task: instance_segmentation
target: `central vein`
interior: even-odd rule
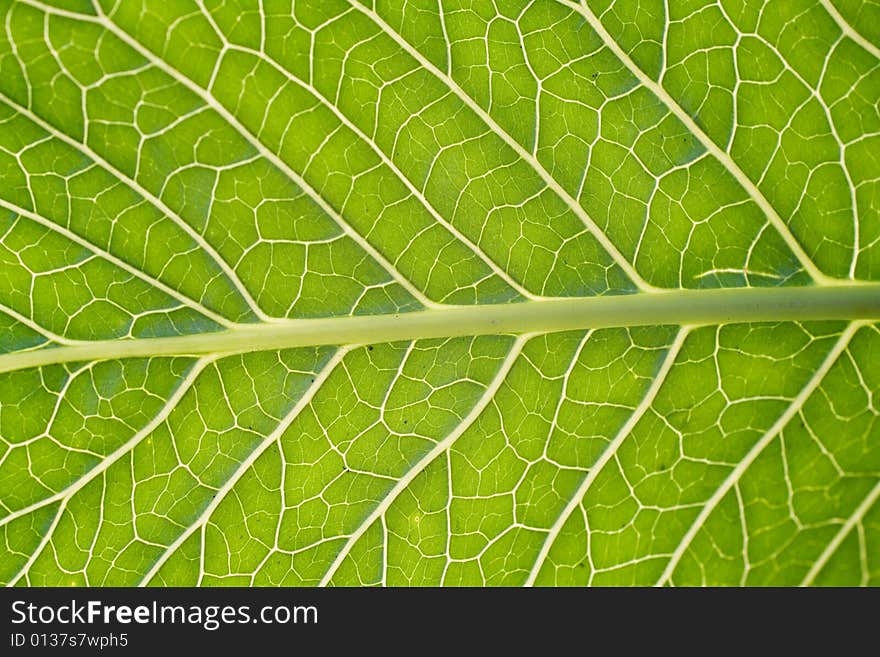
[[[460,306],[407,313],[291,320],[253,325],[241,325],[220,332],[153,338],[92,341],[31,351],[0,354],[0,372],[4,372],[56,363],[138,357],[182,355],[227,354],[308,346],[377,343],[414,339],[535,332],[554,332],[579,329],[655,325],[710,325],[742,322],[843,319],[880,319],[880,283],[848,286],[785,288],[747,288],[704,290],[682,290],[648,294],[560,299],[482,306]]]

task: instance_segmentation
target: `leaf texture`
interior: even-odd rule
[[[0,0],[0,554],[0,581],[12,585],[878,585],[880,581],[880,51],[880,8],[874,0],[600,0],[578,3],[567,0]]]

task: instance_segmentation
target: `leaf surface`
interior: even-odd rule
[[[878,585],[880,566],[880,79],[876,2],[843,0],[777,2],[393,0],[197,0],[0,0],[0,562],[0,582],[21,585]]]

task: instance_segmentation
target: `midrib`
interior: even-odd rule
[[[92,341],[0,355],[0,373],[56,363],[156,356],[226,354],[309,346],[380,343],[405,340],[493,334],[545,333],[579,329],[654,325],[707,325],[763,321],[880,319],[880,283],[847,286],[787,288],[747,288],[712,290],[682,290],[657,293],[562,299],[482,306],[458,306],[407,313],[286,320],[263,324],[241,325],[220,332],[153,338]]]

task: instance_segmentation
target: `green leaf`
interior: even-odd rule
[[[876,3],[870,1],[500,0],[199,0],[0,0],[0,493],[0,582],[21,585],[331,585],[880,584],[880,51]]]

